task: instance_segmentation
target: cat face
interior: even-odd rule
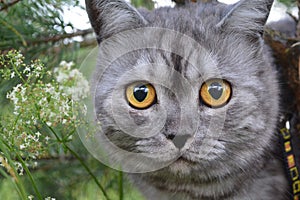
[[[86,5],[91,21],[96,33],[100,48],[99,59],[94,78],[93,86],[96,120],[101,123],[102,134],[110,144],[115,147],[108,150],[111,161],[122,165],[123,171],[138,172],[158,171],[150,175],[154,177],[163,173],[165,177],[180,176],[195,176],[205,179],[221,177],[244,170],[250,166],[257,167],[262,159],[262,155],[269,149],[273,137],[278,111],[278,91],[275,73],[271,66],[269,56],[261,38],[264,24],[267,18],[272,1],[243,1],[231,6],[218,3],[197,3],[187,2],[185,6],[172,8],[163,8],[150,12],[136,10],[124,1],[91,1]]]

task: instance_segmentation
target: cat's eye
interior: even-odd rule
[[[129,104],[131,106],[137,109],[146,109],[153,105],[156,101],[156,92],[154,87],[150,84],[142,84],[134,83],[136,84],[129,85],[126,90],[126,97]]]
[[[227,104],[229,101],[231,97],[232,93],[232,89],[231,85],[228,81],[221,79],[210,79],[203,84],[200,90],[200,96],[201,102],[205,104],[207,106],[213,108],[218,108],[223,106]]]

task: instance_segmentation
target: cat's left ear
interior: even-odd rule
[[[105,39],[119,32],[131,29],[140,27],[147,23],[141,14],[132,6],[124,0],[85,0],[87,12],[92,26],[97,36],[98,43],[101,43]]]
[[[264,29],[264,26],[266,22],[268,17],[274,0],[241,0],[237,3],[229,6],[224,12],[223,17],[216,27],[229,29],[233,31],[237,31],[247,35],[262,34]]]

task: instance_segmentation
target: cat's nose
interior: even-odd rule
[[[190,136],[188,135],[179,135],[171,134],[166,137],[171,140],[172,140],[172,141],[177,148],[181,149],[185,144],[187,140]]]

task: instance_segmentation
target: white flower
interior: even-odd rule
[[[61,61],[59,65],[62,67],[63,67],[68,63],[65,61]]]
[[[47,125],[50,126],[53,124],[50,122],[46,122]]]
[[[36,71],[35,74],[36,77],[40,77],[40,72]]]
[[[33,116],[31,118],[34,125],[37,125],[37,121],[38,122],[36,118]]]
[[[15,162],[15,164],[17,168],[19,175],[23,175],[24,170],[22,164],[18,162]]]
[[[33,136],[31,136],[31,139],[36,142],[38,142],[39,141],[39,137]]]
[[[43,66],[39,65],[37,65],[35,69],[38,71],[41,71],[43,68]]]
[[[73,77],[77,77],[81,75],[81,73],[77,70],[79,69],[74,69],[70,71],[69,76],[73,78]]]
[[[46,196],[45,200],[57,200],[55,198],[47,197]]]
[[[30,72],[31,70],[27,65],[23,71],[23,73]]]
[[[16,59],[20,59],[24,56],[22,54],[18,52],[18,53],[15,57]]]
[[[45,97],[43,97],[40,101],[39,99],[38,105],[42,106],[43,108],[45,106],[47,102],[47,98]]]
[[[17,111],[20,109],[20,106],[15,106],[14,110]]]
[[[15,61],[15,65],[18,66],[22,64],[22,60],[20,59],[19,59]]]
[[[34,196],[33,195],[29,195],[28,198],[29,200],[33,200],[34,198]]]
[[[15,76],[15,72],[12,72],[10,76],[10,78],[14,78]]]
[[[69,62],[63,61],[60,63],[60,67],[63,68],[67,68],[65,69],[70,70],[73,65],[74,67],[74,63],[73,62]]]
[[[71,69],[71,67],[75,65],[74,64],[72,61],[66,64],[67,69]]]
[[[57,76],[56,77],[56,81],[60,83],[63,83],[63,81],[67,80],[69,77],[66,73],[59,71]]]
[[[21,87],[21,91],[20,91],[22,102],[25,102],[27,100],[26,91],[26,87]]]
[[[32,75],[32,73],[28,73],[27,75],[26,73],[26,77],[31,77]]]
[[[21,144],[19,148],[22,150],[26,148],[27,147],[23,144]]]
[[[39,131],[34,134],[39,138],[41,135],[41,133]]]
[[[50,137],[48,136],[45,137],[46,142],[48,142],[50,139]]]

